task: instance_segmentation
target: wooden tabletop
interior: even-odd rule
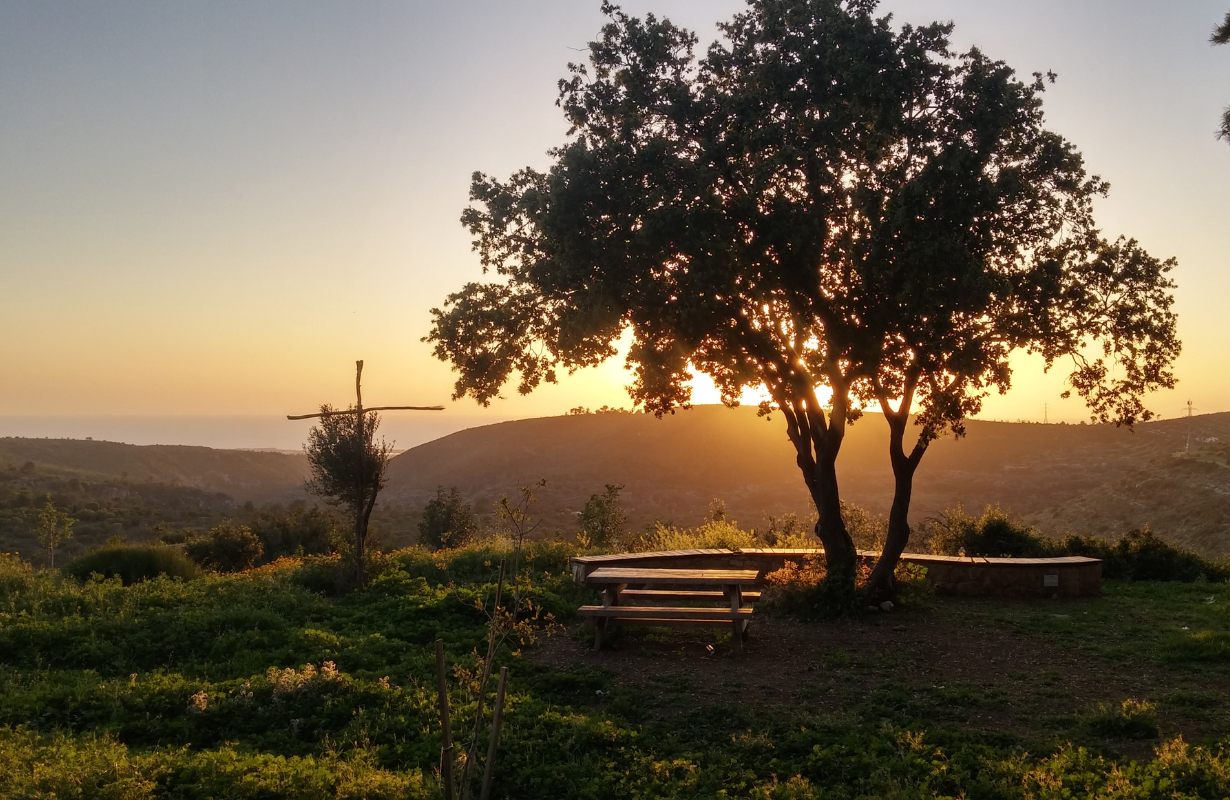
[[[592,584],[643,584],[727,586],[731,585],[748,586],[757,584],[759,572],[754,569],[671,569],[606,567],[594,570],[586,578],[586,582]]]

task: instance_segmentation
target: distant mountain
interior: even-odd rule
[[[808,502],[780,414],[767,421],[757,417],[755,409],[702,406],[661,419],[645,414],[592,414],[508,422],[462,431],[414,448],[392,460],[385,502],[421,507],[440,485],[457,487],[481,511],[502,495],[546,477],[536,510],[547,525],[568,531],[585,500],[609,483],[621,484],[631,524],[639,527],[657,518],[692,525],[702,520],[713,497],[724,499],[730,516],[747,526],[762,526],[765,514],[806,513]],[[1184,448],[1187,438],[1230,440],[1230,413],[1142,424],[1132,431],[1107,425],[1052,425],[971,421],[965,439],[944,438],[932,445],[919,469],[912,508],[914,522],[960,503],[973,512],[994,503],[1036,520],[1047,532],[1091,532],[1076,516],[1040,513],[1074,500]],[[880,414],[868,414],[850,428],[839,459],[844,499],[883,514],[891,503],[892,481],[887,459],[887,429]],[[1115,520],[1122,530],[1173,517],[1164,494],[1155,506],[1139,509],[1138,518]],[[1215,532],[1200,535],[1214,551]]]
[[[237,450],[222,450],[203,447],[158,445],[140,446],[104,441],[61,439],[39,439],[0,437],[0,466],[21,466],[32,461],[37,466],[82,473],[82,477],[92,476],[118,478],[145,483],[157,483],[190,488],[212,493],[223,493],[240,502],[262,503],[302,497],[301,488],[307,473],[306,457],[302,454]]]

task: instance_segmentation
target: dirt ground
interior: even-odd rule
[[[1158,665],[1145,658],[1116,662],[1083,647],[1079,627],[1070,632],[1032,631],[983,615],[978,601],[947,600],[926,608],[862,615],[832,622],[808,623],[756,616],[742,655],[733,653],[729,634],[703,628],[624,628],[602,652],[592,652],[592,639],[580,624],[547,639],[527,654],[532,660],[564,671],[582,665],[605,670],[613,686],[636,690],[649,717],[677,713],[682,709],[737,703],[792,707],[833,714],[901,713],[911,718],[986,731],[1004,731],[1028,740],[1069,737],[1100,702],[1116,708],[1126,698],[1154,702],[1164,736],[1179,734],[1192,743],[1225,734],[1230,727],[1226,712],[1227,684],[1223,675]],[[1079,604],[1036,605],[1028,610],[1033,618],[1051,618],[1060,626],[1087,613]]]

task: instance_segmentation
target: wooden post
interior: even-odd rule
[[[453,771],[453,750],[449,714],[448,688],[447,683],[444,651],[442,639],[436,639],[435,646],[440,717],[442,729],[441,768],[441,774],[444,786],[444,794],[445,800],[454,800]]]
[[[355,509],[355,535],[357,566],[356,580],[359,588],[363,588],[364,578],[364,541],[366,532],[363,528],[365,499],[365,460],[366,452],[364,432],[364,415],[361,396],[361,377],[364,360],[356,360],[356,415],[357,421],[356,434],[357,438],[356,447],[358,462],[356,496],[360,499]]]
[[[729,585],[727,589],[730,601],[730,607],[732,614],[732,642],[736,653],[742,653],[743,623],[737,614],[741,607],[741,588],[737,585]]]
[[[499,680],[493,715],[492,728],[480,796],[480,800],[489,800],[494,771],[494,764],[498,746],[498,740],[501,727],[504,701],[508,671],[507,667],[501,667]]]

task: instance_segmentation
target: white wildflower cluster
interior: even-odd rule
[[[203,690],[191,696],[188,707],[188,711],[196,713],[204,712],[208,706],[208,697],[206,692]]]

